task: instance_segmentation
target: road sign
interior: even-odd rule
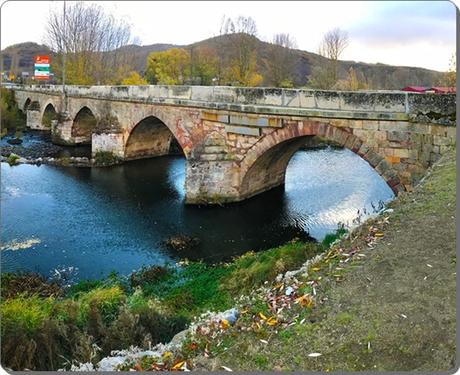
[[[34,78],[37,80],[48,80],[49,78],[49,69],[50,67],[49,56],[45,55],[39,55],[34,57]]]

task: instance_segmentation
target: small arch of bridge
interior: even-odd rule
[[[124,159],[129,160],[167,155],[171,153],[175,153],[180,152],[185,154],[180,139],[175,135],[170,127],[166,123],[156,116],[152,115],[148,115],[136,123],[130,129],[125,141],[124,152]]]
[[[76,143],[87,144],[91,144],[92,134],[96,130],[98,121],[93,111],[87,105],[81,107],[73,118],[72,126],[71,131],[71,135],[76,139]]]
[[[362,140],[347,131],[329,124],[312,121],[292,121],[288,125],[265,136],[250,149],[240,164],[240,195],[246,198],[280,185],[284,183],[286,168],[293,154],[304,144],[307,137],[319,136],[347,148],[364,159],[386,182],[396,194],[404,189],[395,170],[385,161],[384,157],[366,147]]]
[[[57,120],[58,118],[58,113],[55,105],[52,101],[48,101],[46,105],[44,106],[43,111],[41,117],[41,122],[42,126],[46,128],[50,128],[53,120]]]

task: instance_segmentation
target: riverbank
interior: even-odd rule
[[[456,302],[455,208],[456,204],[456,170],[455,151],[450,151],[437,163],[424,180],[413,192],[399,196],[382,215],[365,223],[328,251],[314,258],[297,271],[281,274],[248,293],[243,293],[235,304],[240,314],[236,321],[206,319],[200,320],[183,336],[181,345],[155,348],[156,352],[142,353],[135,349],[116,353],[116,357],[106,358],[101,364],[117,364],[116,368],[126,370],[160,370],[165,369],[227,371],[275,370],[280,371],[355,371],[366,370],[389,371],[453,371],[456,367]]]
[[[249,253],[230,262],[211,266],[200,263],[184,263],[164,267],[158,266],[142,269],[126,277],[113,274],[104,280],[86,280],[70,286],[63,274],[51,281],[33,273],[17,274],[3,273],[1,282],[2,344],[2,364],[7,368],[15,369],[54,370],[84,363],[94,365],[113,350],[127,348],[133,345],[149,348],[158,343],[166,343],[191,323],[196,316],[209,311],[223,311],[231,308],[242,291],[248,291],[261,285],[265,280],[274,278],[277,274],[300,266],[304,261],[324,251],[325,244],[294,241],[283,246],[260,253]],[[17,347],[23,348],[19,353]]]
[[[318,362],[316,369],[346,369],[361,368],[361,351],[378,350],[374,357],[382,356],[379,342],[387,320],[379,321],[381,315],[390,316],[382,295],[375,295],[366,313],[374,320],[370,323],[360,321],[363,313],[359,306],[365,291],[372,287],[378,290],[387,283],[386,296],[394,308],[398,307],[400,296],[394,302],[391,297],[403,283],[404,298],[411,303],[398,318],[405,319],[419,310],[433,318],[439,311],[431,297],[404,284],[407,280],[399,274],[419,280],[418,272],[436,267],[449,277],[446,264],[430,258],[433,249],[424,246],[439,246],[441,239],[446,241],[447,253],[452,252],[449,244],[456,242],[447,213],[455,207],[455,155],[440,165],[419,190],[399,198],[385,214],[361,227],[350,239],[325,251],[334,238],[328,237],[324,244],[308,244],[296,241],[274,249],[255,254],[251,253],[213,267],[198,262],[178,267],[154,267],[134,274],[129,278],[113,275],[104,280],[84,281],[68,288],[65,278],[50,286],[51,282],[27,275],[22,277],[2,275],[2,358],[4,366],[16,369],[45,369],[102,367],[100,362],[123,369],[220,369],[224,366],[235,369],[301,369]],[[411,345],[426,338],[418,332],[416,338],[409,340],[409,348],[399,345],[410,359],[422,349]],[[428,287],[428,293],[445,298],[456,286],[444,282],[442,289]],[[351,334],[350,351],[334,343],[336,331],[342,335]],[[409,335],[414,327],[410,319],[409,332],[393,326],[394,344],[406,338],[398,336],[399,332]],[[225,315],[211,315],[211,319],[193,318],[203,313],[227,310]],[[430,244],[426,237],[439,225],[440,232]],[[384,258],[377,249],[388,241],[390,245]],[[354,275],[367,264],[367,258],[373,266],[363,274]],[[113,350],[124,350],[124,354],[103,359]],[[419,300],[411,300],[412,289],[421,295]],[[316,336],[324,328],[324,342]],[[174,346],[154,344],[168,342],[172,338]],[[132,344],[144,350],[127,350]],[[353,328],[351,332],[338,330],[349,326]],[[413,262],[420,255],[425,263]],[[430,190],[424,193],[425,184],[431,184]],[[410,241],[415,249],[405,249]],[[191,330],[181,331],[192,322]],[[380,368],[395,368],[383,363]],[[356,309],[349,310],[348,300]],[[373,282],[366,287],[367,277]],[[400,227],[392,227],[399,219]],[[416,322],[416,327],[427,322]],[[377,273],[384,269],[383,277]],[[433,215],[439,222],[433,223]],[[428,301],[428,309],[422,300]],[[447,337],[443,334],[438,341]]]
[[[238,328],[233,328],[226,333],[225,349],[216,354],[212,359],[201,354],[193,359],[194,369],[223,370],[223,366],[236,370],[358,371],[363,370],[396,371],[420,370],[427,371],[453,371],[456,367],[456,250],[455,219],[456,197],[456,168],[455,151],[449,151],[434,167],[414,192],[400,196],[390,206],[392,211],[367,222],[333,249],[343,260],[334,264],[324,259],[311,267],[300,281],[304,283],[322,278],[316,290],[315,307],[305,313],[305,318],[291,326],[272,329],[262,337],[259,331],[238,332]],[[344,258],[344,254],[356,256]]]

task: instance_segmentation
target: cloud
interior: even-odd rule
[[[373,6],[369,11],[365,19],[349,28],[349,33],[351,38],[360,42],[385,45],[407,45],[422,42],[430,42],[439,45],[451,45],[454,49],[456,32],[456,10],[454,5],[448,1],[407,1],[403,2],[382,2]]]

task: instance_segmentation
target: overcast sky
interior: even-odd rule
[[[132,33],[144,45],[159,43],[188,44],[217,35],[223,15],[234,17],[239,15],[250,16],[256,21],[259,39],[269,41],[275,33],[288,33],[296,39],[299,49],[316,52],[324,33],[336,26],[349,32],[350,44],[343,54],[342,59],[376,63],[424,67],[437,70],[448,70],[451,55],[455,52],[456,38],[455,34],[456,26],[455,6],[448,1],[284,1],[241,1],[187,2],[133,1],[95,1],[113,15],[124,18],[132,27]],[[16,1],[12,0],[3,4],[1,11],[1,49],[13,44],[29,41],[43,43],[47,18],[50,10],[63,7],[63,1]]]

